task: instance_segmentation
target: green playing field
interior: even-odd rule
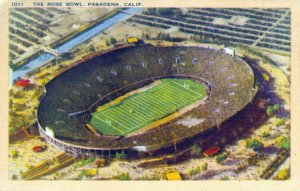
[[[93,113],[90,124],[104,134],[109,135],[126,135],[139,129],[144,127],[149,124],[165,117],[176,111],[185,107],[198,100],[202,100],[207,94],[204,86],[190,79],[178,79],[168,78],[166,79],[162,79],[160,84],[145,91],[131,96],[112,106],[97,112]]]

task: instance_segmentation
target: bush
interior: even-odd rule
[[[229,177],[228,176],[224,176],[220,179],[223,180],[229,180]]]
[[[263,144],[263,143],[256,139],[249,139],[251,140],[247,140],[247,147],[253,149],[254,151],[258,151],[262,149],[264,147]]]
[[[280,126],[285,124],[286,120],[285,122],[285,119],[277,119],[275,122],[276,126]]]
[[[188,176],[191,177],[200,173],[201,172],[200,167],[195,167],[197,168],[189,169],[188,172]]]
[[[276,142],[277,147],[281,149],[289,150],[290,148],[290,139],[287,137],[279,137],[277,141]]]
[[[267,131],[263,131],[261,134],[261,136],[265,138],[266,137],[270,136],[270,135],[269,131],[265,130]]]
[[[88,169],[86,170],[85,171],[85,175],[88,177],[92,177],[98,174],[98,169]]]
[[[208,167],[207,163],[205,163],[201,165],[201,169],[204,171],[208,170],[207,169],[207,165]]]
[[[283,170],[279,170],[278,173],[274,178],[276,180],[287,180],[289,176],[289,169],[281,169]]]
[[[15,158],[19,155],[18,154],[16,150],[10,150],[10,152],[9,156],[13,158]]]
[[[127,171],[126,173],[122,173],[119,177],[119,180],[130,180],[129,174]]]
[[[227,154],[224,154],[216,156],[216,162],[219,163],[220,163],[226,159],[227,159]]]
[[[12,180],[17,180],[18,179],[16,175],[14,173],[12,176]]]

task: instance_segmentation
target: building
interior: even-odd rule
[[[138,38],[134,37],[131,37],[127,39],[127,41],[129,44],[138,43],[139,39],[138,41]]]
[[[168,180],[182,180],[180,173],[177,171],[173,171],[175,172],[171,172],[165,173],[165,179]]]

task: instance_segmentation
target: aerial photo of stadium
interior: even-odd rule
[[[290,73],[290,9],[227,9],[207,8],[203,9],[169,8],[126,8],[122,9],[108,8],[91,8],[89,12],[80,9],[48,8],[10,8],[10,66],[11,70],[10,101],[10,119],[9,172],[11,179],[80,180],[84,179],[103,180],[148,180],[255,179],[290,179],[290,113],[289,109]]]

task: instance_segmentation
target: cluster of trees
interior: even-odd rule
[[[265,12],[262,12],[249,9],[238,9],[233,8],[229,9],[232,15],[236,13],[237,16],[244,16],[250,18],[259,20],[263,21],[272,22],[270,23],[276,22],[279,17],[280,19],[280,15],[267,14],[267,16]],[[253,14],[246,13],[249,12]],[[232,12],[233,10],[234,12]],[[275,17],[277,18],[274,18]]]
[[[157,39],[162,40],[171,41],[172,39],[169,33],[163,33],[161,32],[157,34]]]
[[[254,42],[252,41],[242,39],[234,38],[235,35],[234,35],[231,37],[219,36],[223,34],[221,33],[223,32],[218,32],[217,34],[216,30],[212,31],[203,30],[203,31],[198,29],[194,30],[189,29],[185,28],[180,28],[179,31],[193,34],[195,35],[206,36],[206,38],[217,39],[216,42],[219,41],[223,43],[225,42],[232,43],[238,43],[251,45]],[[218,33],[219,33],[221,34],[219,35]]]
[[[229,19],[232,17],[231,14],[224,14],[222,13],[223,11],[219,9],[212,9],[208,8],[206,9],[199,9],[190,11],[191,13],[205,15],[207,16],[220,18]]]
[[[286,19],[280,22],[282,24],[290,25],[291,24],[290,19],[289,17],[288,19]]]
[[[185,19],[189,20],[189,18],[197,20],[208,21],[206,22],[211,22],[215,19],[208,17],[203,16],[200,14],[191,14],[190,12],[186,14],[185,13],[184,18],[187,18]]]
[[[25,51],[20,48],[14,44],[10,43],[9,44],[9,49],[14,52],[18,54],[19,55],[23,54]]]
[[[274,27],[276,28],[290,31],[290,29],[291,29],[289,25],[283,25],[279,24]]]
[[[166,17],[174,18],[178,18],[182,16],[182,11],[180,9],[176,8],[148,8],[145,12],[145,14],[157,16]]]
[[[285,34],[286,35],[290,35],[290,30],[280,30],[275,28],[271,28],[270,31],[276,33]]]
[[[166,29],[170,28],[170,27],[164,24],[154,22],[145,20],[141,20],[137,18],[133,17],[129,18],[127,21],[131,22],[135,22],[141,24],[154,27]]]
[[[251,13],[257,15],[271,17],[269,16],[277,18],[281,18],[281,16],[277,14],[273,14],[264,12],[259,10],[249,9],[235,8],[232,10],[237,10],[241,12],[246,12]]]
[[[229,41],[240,42],[244,44],[252,44],[253,40],[257,40],[258,36],[262,34],[262,32],[256,31],[251,31],[240,27],[236,27],[220,25],[215,25],[206,21],[197,20],[193,19],[193,20],[185,18],[186,17],[181,17],[173,21],[171,17],[167,18],[172,20],[168,20],[157,18],[153,19],[148,17],[144,15],[137,15],[135,16],[134,17],[135,21],[139,20],[138,21],[139,23],[152,26],[154,22],[158,24],[162,28],[167,27],[171,25],[180,27],[179,31],[186,32],[195,34],[199,34],[201,33],[206,35],[207,36],[217,36],[220,38],[225,39],[225,41]],[[233,39],[229,36],[236,37],[242,38],[240,39]],[[240,32],[238,33],[234,33],[234,34],[231,32]],[[193,25],[193,24],[197,24],[198,26]],[[228,37],[223,36],[223,35],[227,35]],[[181,21],[185,23],[177,22]],[[147,20],[149,20],[148,24]],[[207,27],[210,26],[210,28]],[[253,35],[258,35],[256,36]]]
[[[52,18],[55,16],[52,12],[51,14],[51,11],[47,11],[50,9],[35,8],[30,9],[33,10],[42,15],[46,15],[47,17]]]
[[[44,24],[50,25],[49,24],[53,21],[44,18],[44,17],[38,14],[36,14],[30,11],[30,9],[16,8],[15,10],[20,12],[23,13],[23,14],[33,18],[36,20],[38,20],[38,21],[43,23]]]
[[[9,28],[9,32],[16,35],[21,37],[33,43],[34,44],[40,44],[38,39],[34,37],[26,32],[24,32],[18,29],[16,29],[10,26]]]
[[[9,62],[10,69],[11,68],[12,68],[14,64],[10,61],[17,58],[17,55],[11,51],[9,51],[10,64]]]
[[[78,162],[74,163],[73,167],[76,168],[78,168],[88,164],[94,161],[95,160],[95,156],[94,155],[90,155],[89,157],[85,159],[85,158],[80,159]]]
[[[266,33],[266,36],[269,37],[280,39],[286,40],[289,41],[290,40],[290,36],[287,36],[275,34]]]
[[[275,105],[271,105],[267,106],[266,112],[268,116],[270,116],[275,114],[279,111],[280,107],[279,104],[273,104]]]
[[[276,22],[277,20],[276,18],[272,18],[275,16],[273,15],[268,14],[268,17],[262,15],[261,12],[255,11],[255,13],[253,14],[246,13],[250,11],[251,13],[251,10],[243,9],[229,8],[231,9],[214,9],[214,11],[218,11],[220,10],[224,12],[226,11],[227,13],[228,14],[236,16],[244,16],[249,18],[264,21],[271,22]]]
[[[116,152],[115,157],[114,155],[114,160],[120,161],[121,160],[126,160],[127,159],[127,155],[124,151],[123,149],[122,152]]]
[[[23,15],[18,13],[14,11],[10,13],[11,16],[17,18],[17,19],[22,21],[31,26],[35,26],[33,27],[38,28],[44,31],[48,30],[49,26],[48,28],[48,25],[41,24],[33,20],[23,16]]]
[[[272,13],[283,14],[285,13],[285,10],[276,8],[274,9],[273,9],[267,8],[269,9],[264,9],[264,10]]]
[[[26,31],[30,32],[37,36],[41,38],[45,37],[46,35],[45,33],[36,28],[33,28],[18,21],[13,20],[15,19],[10,19],[9,21],[10,25],[16,26],[15,27],[20,29]]]
[[[32,44],[17,37],[13,35],[9,35],[9,39],[13,41],[18,44],[20,44],[25,47],[31,47],[32,45]]]
[[[273,43],[274,44],[286,46],[290,46],[290,42],[289,42],[278,40],[266,38],[264,38],[260,41],[262,42]]]
[[[190,177],[191,177],[201,173],[201,171],[206,171],[207,169],[207,163],[204,163],[200,166],[198,166],[194,168],[189,169],[187,174],[189,178]]]

